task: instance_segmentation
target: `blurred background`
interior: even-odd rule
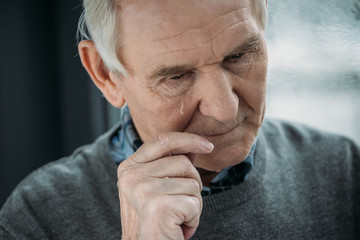
[[[0,201],[0,207],[11,192],[22,179],[33,170],[46,163],[70,154],[77,147],[90,142],[113,125],[119,119],[119,110],[109,106],[91,81],[82,67],[77,52],[76,30],[78,18],[81,11],[81,3],[77,0],[32,1],[18,0],[16,1],[2,1],[0,11]],[[268,42],[269,58],[267,118],[280,118],[304,123],[325,130],[346,135],[360,142],[360,0],[268,0],[269,23],[266,35]]]
[[[360,0],[321,0],[317,1],[309,0],[269,0],[269,22],[267,30],[267,35],[269,54],[269,61],[267,111],[267,117],[282,118],[300,122],[333,132],[347,135],[360,142]]]

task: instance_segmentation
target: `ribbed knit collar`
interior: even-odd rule
[[[221,193],[203,197],[203,216],[210,216],[216,214],[220,211],[229,210],[234,207],[244,203],[253,197],[259,191],[264,173],[265,169],[265,164],[266,156],[265,154],[266,144],[264,136],[262,135],[260,130],[258,137],[254,160],[254,166],[251,173],[246,180],[235,187],[234,188]]]

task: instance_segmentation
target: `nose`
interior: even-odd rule
[[[218,121],[224,123],[233,120],[237,115],[239,107],[239,99],[235,92],[234,93],[233,84],[230,76],[225,73],[220,69],[210,72],[206,73],[201,82],[202,93],[199,105],[199,110],[201,114],[205,116],[214,118]]]

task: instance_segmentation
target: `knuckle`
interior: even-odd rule
[[[132,170],[133,169],[135,165],[133,164],[132,163],[132,159],[131,161],[132,156],[131,155],[128,159],[120,163],[117,169],[117,174],[118,178],[124,175],[126,176],[128,172]]]
[[[168,146],[171,141],[171,135],[165,133],[161,133],[163,134],[160,134],[155,137],[154,138],[154,142],[160,146]]]
[[[130,155],[128,159],[122,162],[120,165],[122,164],[126,165],[135,164],[140,164],[136,158],[135,159],[135,154],[131,154],[133,155]]]
[[[199,217],[200,217],[201,213],[202,212],[200,207],[196,207],[196,209],[195,207],[193,211],[194,215],[195,215]]]
[[[129,178],[124,178],[126,179],[118,179],[117,185],[120,192],[123,193],[131,192],[132,187],[131,183],[132,182],[127,179]]]
[[[123,172],[127,169],[126,162],[124,161],[121,163],[120,163],[117,169],[117,172],[118,176],[122,174],[122,172]]]
[[[118,180],[125,181],[135,182],[136,179],[144,175],[144,169],[143,169],[141,164],[138,164],[135,160],[133,155],[132,154],[129,158],[124,161],[120,163],[117,169],[117,174]]]
[[[188,204],[189,202],[190,207],[193,209],[194,213],[199,214],[201,213],[201,203],[199,199],[199,198],[192,196],[190,196],[189,199]]]
[[[130,170],[128,169],[130,168],[127,168],[120,164],[117,170],[117,174],[118,180],[126,178],[124,179],[126,179],[129,174],[128,174]]]
[[[179,155],[177,156],[180,163],[183,169],[188,172],[192,170],[193,166],[191,162],[187,156],[183,155]]]
[[[196,169],[187,156],[182,155],[179,159],[181,167],[179,170],[181,169],[182,172],[184,176],[195,179],[195,181],[198,177],[198,173]]]
[[[189,182],[192,188],[193,189],[197,191],[201,191],[199,183],[197,180],[191,178],[190,180],[189,178]]]
[[[120,191],[126,191],[124,192],[132,191],[133,186],[137,181],[137,176],[132,169],[119,169],[120,167],[118,169],[118,180],[117,184]]]

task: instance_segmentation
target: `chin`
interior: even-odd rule
[[[242,162],[247,156],[250,151],[252,144],[241,144],[237,143],[230,146],[219,146],[215,144],[215,147],[212,153],[204,155],[197,155],[194,162],[195,167],[204,169],[205,170],[215,172],[219,172],[228,167],[236,165]]]
[[[205,137],[215,145],[214,150],[210,154],[202,155],[197,155],[194,162],[195,167],[201,168],[210,171],[214,171],[219,172],[225,168],[236,165],[240,163],[245,160],[251,149],[257,134],[257,129],[249,129],[254,126],[245,125],[241,126],[230,133],[220,137],[211,138]],[[244,129],[246,126],[247,130],[246,132]]]

